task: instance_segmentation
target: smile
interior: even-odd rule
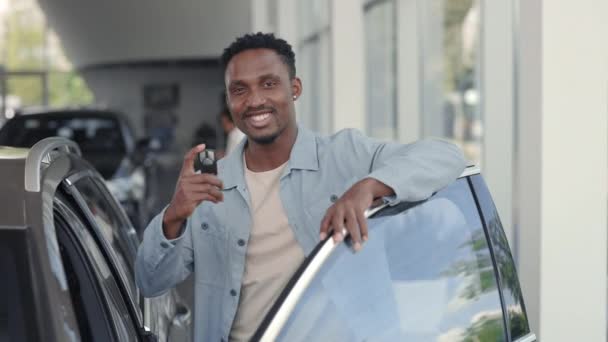
[[[262,113],[247,116],[246,119],[250,126],[252,126],[255,128],[261,128],[265,126],[270,122],[272,113],[269,111],[265,112],[260,112]]]

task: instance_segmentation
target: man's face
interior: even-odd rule
[[[275,51],[268,49],[250,49],[242,52],[234,56],[227,65],[225,76],[225,81],[227,88],[227,100],[235,125],[252,140],[261,144],[270,144],[288,128],[295,128],[295,120],[294,97],[299,97],[301,90],[300,80],[296,78],[290,79],[287,65],[283,62]]]

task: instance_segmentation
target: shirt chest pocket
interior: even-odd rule
[[[193,246],[195,258],[195,274],[196,282],[208,285],[221,286],[225,286],[226,274],[229,269],[227,266],[227,253],[228,249],[227,242],[227,233],[224,226],[217,218],[214,214],[207,214],[192,222],[194,231],[194,242]]]
[[[320,187],[311,192],[304,208],[306,214],[307,224],[312,226],[316,229],[319,229],[322,220],[329,207],[334,203],[360,179],[355,177],[347,181],[333,184],[328,187]]]

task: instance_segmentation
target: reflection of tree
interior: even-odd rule
[[[471,281],[459,295],[467,300],[476,299],[483,294],[496,289],[494,270],[488,247],[483,229],[479,228],[473,233],[472,238],[458,248],[464,248],[473,252],[474,259],[470,259],[458,260],[451,265],[448,270],[441,273],[447,276],[454,276],[459,275],[474,279],[479,278],[479,281]]]
[[[513,338],[525,335],[529,331],[527,318],[524,311],[523,300],[516,269],[513,261],[508,243],[497,214],[495,212],[488,224],[488,228],[496,262],[498,266],[504,297],[509,313],[510,331]],[[484,230],[479,227],[473,234],[470,240],[458,247],[472,251],[475,259],[458,260],[451,265],[449,269],[443,272],[444,275],[451,276],[458,275],[480,281],[472,281],[459,293],[460,297],[469,300],[476,299],[483,294],[497,290],[495,273]],[[487,321],[486,326],[492,325]],[[487,341],[483,338],[478,341]]]
[[[525,307],[523,301],[523,297],[519,283],[518,277],[506,236],[504,232],[497,213],[494,209],[492,217],[489,222],[488,229],[492,242],[495,259],[498,266],[505,300],[512,303],[507,303],[509,317],[511,334],[512,338],[522,336],[529,332],[528,323],[525,313]],[[511,298],[507,298],[510,291]]]
[[[475,342],[496,341],[500,341],[504,339],[503,330],[503,324],[501,314],[496,314],[498,315],[486,316],[481,318],[469,326],[463,335],[462,342]]]

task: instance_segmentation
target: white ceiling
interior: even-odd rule
[[[250,10],[251,0],[38,0],[52,29],[58,34],[68,57],[78,68],[97,65],[138,61],[172,60],[193,58],[198,59],[216,58],[220,55],[224,47],[236,37],[251,30]]]

